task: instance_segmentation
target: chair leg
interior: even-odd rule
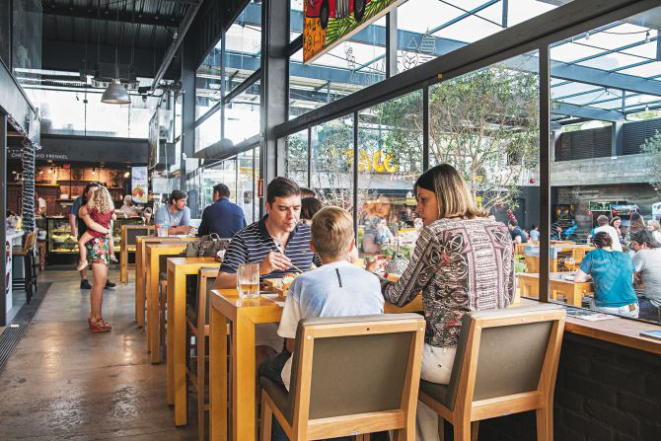
[[[197,374],[197,386],[198,394],[197,398],[198,412],[199,437],[200,441],[204,440],[205,419],[206,381],[206,343],[204,334],[203,333],[201,339],[198,345]]]
[[[471,441],[478,441],[479,431],[479,421],[475,421],[471,423]]]
[[[444,418],[439,415],[438,418],[438,433],[439,441],[445,441],[444,434],[444,425],[445,421]]]
[[[552,405],[536,410],[537,430],[537,441],[553,441],[553,414]]]
[[[453,425],[454,429],[454,441],[471,441],[471,425],[470,421],[455,421]]]
[[[262,411],[261,418],[261,441],[271,441],[271,437],[273,412],[267,403],[266,398],[266,394],[264,391],[262,394],[261,407]]]

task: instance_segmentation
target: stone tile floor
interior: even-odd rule
[[[0,372],[0,440],[92,440],[127,439],[141,441],[197,440],[197,417],[194,405],[189,405],[189,425],[180,429],[174,426],[173,412],[166,402],[166,364],[153,365],[148,362],[144,332],[134,324],[134,284],[120,285],[118,271],[111,271],[110,279],[118,283],[117,289],[104,291],[104,318],[114,326],[108,334],[91,334],[86,323],[89,307],[89,291],[80,290],[78,273],[74,271],[47,271],[40,276],[40,282],[52,282],[44,300],[23,338],[12,355],[4,371]]]

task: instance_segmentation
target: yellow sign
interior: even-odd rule
[[[378,150],[370,156],[368,152],[364,151],[359,152],[358,170],[364,172],[369,172],[373,171],[377,173],[396,173],[400,167],[396,164],[396,160],[391,153],[383,153],[382,150]],[[350,149],[346,151],[346,160],[350,163],[353,159],[353,150]]]

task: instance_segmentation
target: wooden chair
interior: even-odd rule
[[[200,269],[197,280],[196,299],[194,303],[187,303],[186,317],[187,327],[187,342],[190,346],[187,352],[188,358],[186,369],[187,379],[197,396],[199,431],[200,440],[204,440],[205,420],[205,413],[209,408],[206,392],[207,352],[207,341],[209,334],[209,302],[208,291],[213,287],[220,268],[214,267]],[[195,344],[191,344],[191,338],[195,336]],[[191,355],[191,347],[196,355]],[[195,361],[196,366],[191,362]]]
[[[424,318],[416,314],[394,314],[388,315],[301,320],[298,326],[292,368],[291,391],[261,376],[262,394],[261,440],[271,440],[271,423],[274,415],[291,441],[323,439],[345,436],[355,436],[389,430],[396,431],[396,439],[413,441],[415,437],[415,420],[425,324]]]
[[[128,272],[128,252],[136,252],[136,238],[139,236],[149,236],[154,234],[154,226],[124,225],[121,228],[121,235],[120,266],[120,281],[123,283],[128,283],[129,279]]]
[[[421,381],[420,400],[440,415],[439,434],[443,440],[443,420],[453,423],[455,441],[477,440],[479,421],[532,410],[536,411],[538,440],[553,441],[553,395],[564,327],[565,311],[561,306],[545,304],[538,306],[467,313],[463,316],[462,329],[449,385],[444,385]]]
[[[35,269],[33,251],[37,233],[34,231],[27,234],[24,240],[23,247],[19,249],[12,249],[12,254],[13,258],[22,257],[24,262],[24,278],[13,278],[12,283],[12,287],[16,289],[25,289],[26,295],[26,302],[30,303],[33,293],[37,291],[37,277]]]

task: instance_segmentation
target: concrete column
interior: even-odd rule
[[[284,175],[284,159],[281,154],[279,159],[278,151],[283,152],[283,148],[278,149],[278,140],[272,135],[274,127],[288,120],[288,60],[286,54],[286,48],[289,42],[289,0],[273,0],[263,3],[262,58],[262,83],[261,110],[262,140],[260,148],[260,159],[261,165],[260,176],[264,181],[264,190],[270,180],[279,175]],[[259,207],[263,206],[262,200]]]
[[[623,127],[624,121],[616,121],[612,123],[612,137],[611,152],[611,156],[621,156],[623,153]]]
[[[185,40],[179,52],[180,56],[181,64],[182,102],[182,137],[181,142],[182,148],[180,188],[185,191],[188,171],[186,166],[186,162],[183,158],[183,153],[190,159],[195,151],[195,69],[196,71],[195,61],[192,56],[194,52],[191,47],[194,40],[190,34]]]

